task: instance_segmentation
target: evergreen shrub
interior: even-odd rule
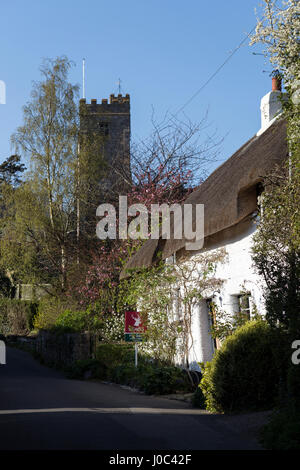
[[[275,404],[280,390],[280,386],[285,379],[290,352],[290,346],[285,333],[281,329],[272,327],[262,320],[248,321],[225,340],[221,347],[216,353],[211,362],[206,364],[203,371],[203,377],[199,385],[204,395],[207,409],[211,411],[224,412],[238,412],[238,411],[271,409]]]

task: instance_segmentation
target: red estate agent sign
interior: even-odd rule
[[[126,311],[125,314],[125,340],[128,341],[142,341],[142,334],[146,331],[146,327],[143,323],[143,321],[140,313],[135,311]]]
[[[126,311],[125,314],[125,333],[143,333],[146,331],[146,327],[143,323],[143,321],[140,313],[135,311]]]

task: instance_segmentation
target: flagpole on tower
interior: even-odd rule
[[[85,58],[83,58],[82,63],[82,70],[83,86],[83,96],[81,97],[85,98]]]
[[[121,79],[119,78],[117,83],[118,85],[118,93],[121,94]]]

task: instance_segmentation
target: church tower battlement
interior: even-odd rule
[[[101,143],[101,148],[99,152],[107,165],[107,176],[104,180],[108,190],[112,187],[115,193],[124,189],[124,180],[130,181],[130,169],[130,97],[128,93],[124,96],[111,94],[109,101],[103,98],[100,104],[96,99],[92,99],[90,103],[86,103],[86,99],[81,99],[79,108],[80,118],[80,134],[83,136],[88,134],[96,137]]]

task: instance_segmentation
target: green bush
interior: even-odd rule
[[[205,399],[205,397],[202,390],[201,389],[199,385],[193,395],[192,400],[192,405],[197,408],[204,409],[206,408]]]
[[[147,394],[165,394],[174,393],[180,391],[193,391],[193,388],[185,371],[177,367],[171,366],[160,366],[150,363],[149,359],[145,356],[139,355],[139,364],[136,369],[134,359],[134,345],[126,343],[112,344],[104,343],[97,346],[96,358],[92,360],[78,361],[66,371],[69,378],[84,378],[87,371],[90,373],[90,377],[109,380],[116,383],[123,384],[142,390]]]
[[[110,380],[137,388],[150,395],[155,394],[161,395],[175,393],[181,391],[193,391],[187,375],[182,369],[175,367],[160,367],[149,364],[141,364],[136,368],[132,362],[116,366],[115,368],[108,372]]]
[[[143,389],[146,394],[168,394],[175,393],[181,391],[191,391],[191,385],[189,381],[188,377],[185,371],[177,367],[153,367],[148,371],[146,371],[145,376],[145,380],[143,385]]]
[[[233,412],[245,410],[254,410],[269,409],[273,407],[276,401],[281,383],[284,378],[286,372],[290,350],[285,334],[279,329],[272,328],[263,320],[248,321],[224,341],[221,348],[216,353],[212,361],[205,365],[200,387],[204,395],[207,409],[211,411],[224,412]]]
[[[201,391],[203,395],[205,402],[205,408],[210,411],[214,411],[219,410],[214,396],[214,377],[212,377],[212,362],[208,362],[202,366],[202,378],[198,387]]]
[[[99,363],[96,359],[87,359],[85,360],[79,360],[75,362],[72,366],[65,368],[65,372],[67,377],[73,379],[81,379],[85,378],[85,374],[89,372],[89,378],[105,379],[107,375],[107,371],[103,364]]]
[[[56,321],[61,314],[66,310],[70,308],[70,301],[67,299],[58,297],[50,296],[50,295],[42,298],[39,302],[38,310],[37,314],[34,319],[34,326],[36,329],[49,330],[54,326]]]
[[[38,329],[46,330],[58,333],[64,333],[71,332],[78,333],[87,331],[95,333],[99,333],[103,328],[104,322],[102,313],[97,310],[96,305],[89,306],[84,310],[80,310],[77,304],[68,298],[64,297],[54,297],[48,296],[43,298],[42,298],[39,304],[38,312],[34,320],[34,327]]]
[[[134,348],[133,344],[123,343],[104,343],[98,345],[96,353],[96,359],[100,362],[104,364],[108,369],[112,369],[120,365],[129,363],[134,364]]]
[[[126,365],[121,365],[117,366],[108,373],[109,378],[114,382],[120,384],[122,384],[130,386],[135,387],[138,385],[139,379],[139,374],[140,370],[135,367],[135,365],[125,364]]]
[[[73,311],[68,309],[59,315],[51,329],[52,331],[69,332],[79,332],[90,331],[94,332],[98,331],[101,327],[102,323],[98,316],[94,315],[87,311]]]

